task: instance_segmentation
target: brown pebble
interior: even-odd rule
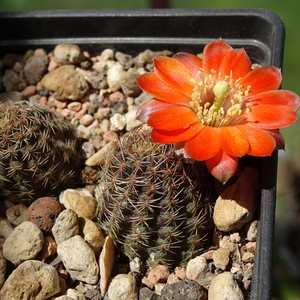
[[[81,119],[87,112],[87,108],[82,108],[80,111],[75,113],[75,117],[78,119]]]
[[[24,96],[24,97],[28,98],[32,96],[36,93],[36,86],[34,85],[30,85],[26,87],[22,92],[22,93]]]
[[[67,107],[68,103],[68,101],[62,100],[63,101],[55,100],[55,106],[58,108],[63,109]]]
[[[182,268],[178,267],[175,269],[175,274],[178,278],[182,280],[186,280],[187,279],[186,274],[186,268]]]
[[[93,116],[89,115],[90,114],[85,114],[80,120],[80,124],[84,125],[85,126],[90,126],[88,125],[92,124],[93,120],[94,120]]]
[[[211,250],[209,251],[208,251],[202,254],[201,256],[205,258],[207,260],[212,260],[213,259],[213,255],[215,251],[216,250]]]
[[[66,119],[70,121],[75,115],[75,112],[70,110],[66,108],[65,108],[63,109],[62,109],[61,113]]]
[[[119,100],[123,100],[125,98],[124,94],[118,91],[116,91],[109,95],[109,99],[110,101]]]
[[[103,134],[103,138],[106,142],[110,142],[110,141],[118,139],[118,134],[115,132],[111,130],[108,131]]]
[[[147,278],[150,282],[150,283],[154,285],[158,283],[162,283],[166,281],[170,274],[169,269],[165,266],[161,265],[157,265],[157,266],[150,270],[149,274],[148,274]]]
[[[39,101],[41,105],[47,106],[47,104],[48,100],[46,96],[41,96]]]
[[[52,197],[43,197],[38,199],[31,204],[28,209],[27,216],[27,220],[33,223],[46,233],[50,233],[53,226],[57,217],[59,214],[63,209],[62,205]]]
[[[50,72],[56,69],[61,65],[59,64],[55,61],[54,57],[51,57],[49,63],[48,67],[48,71]]]
[[[57,249],[57,245],[55,241],[52,236],[47,236],[44,238],[44,242],[42,250],[41,250],[36,258],[36,259],[41,261],[44,262],[48,257],[53,255],[56,253]]]
[[[47,53],[44,49],[40,48],[37,48],[36,50],[35,48],[34,55],[45,55],[43,54],[47,55]]]

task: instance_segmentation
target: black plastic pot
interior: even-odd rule
[[[167,49],[175,52],[182,51],[193,53],[199,53],[207,43],[220,37],[234,47],[244,47],[254,62],[264,65],[272,65],[280,68],[282,63],[284,36],[284,26],[278,16],[269,11],[261,9],[217,10],[196,10],[169,9],[165,10],[93,10],[71,11],[43,11],[8,13],[0,13],[0,57],[9,52],[24,54],[27,50],[41,47],[47,50],[52,50],[57,43],[69,43],[78,44],[83,50],[87,50],[92,54],[99,54],[104,48],[110,48],[134,55],[148,48],[152,50],[162,50]],[[277,153],[275,152],[271,157],[259,158],[262,172],[261,206],[259,212],[259,228],[251,293],[251,300],[271,299],[272,249],[273,245],[276,183]]]

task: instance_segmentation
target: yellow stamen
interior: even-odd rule
[[[205,74],[201,68],[199,74],[200,80],[195,85],[195,87],[191,97],[190,105],[195,112],[200,122],[206,126],[219,127],[232,125],[238,122],[249,112],[249,108],[246,108],[244,103],[245,97],[247,97],[252,86],[248,86],[245,90],[239,83],[240,80],[234,80],[231,74],[222,78],[221,73],[217,74],[216,71],[212,70],[211,74]]]

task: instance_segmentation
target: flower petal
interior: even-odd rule
[[[179,61],[183,64],[189,69],[193,72],[194,76],[197,78],[199,78],[199,69],[202,68],[202,59],[195,55],[187,53],[178,53],[174,55],[173,58]]]
[[[251,96],[260,93],[272,90],[275,90],[279,88],[282,80],[282,78],[280,70],[276,68],[271,66],[266,66],[268,67],[263,67],[255,69],[251,71],[242,78],[239,82],[239,84],[243,85],[246,90],[248,86],[252,86],[251,87],[249,94]]]
[[[276,142],[272,135],[268,134],[267,132],[260,129],[255,126],[247,125],[239,125],[238,128],[247,138],[250,145],[249,149],[247,153],[248,155],[257,156],[270,156],[274,150],[276,146]]]
[[[214,156],[219,150],[220,149],[219,132],[218,128],[216,128],[205,126],[198,134],[189,140],[186,141],[184,146],[186,154],[189,156],[195,159],[195,160],[202,161],[210,158]]]
[[[285,149],[285,143],[283,138],[279,131],[280,130],[262,130],[267,133],[273,137],[276,143],[276,148],[279,149]]]
[[[188,97],[166,85],[166,84],[161,81],[155,73],[147,73],[137,78],[137,81],[141,89],[148,93],[156,98],[169,103],[174,103],[179,105],[190,106],[189,103],[191,101],[190,97]]]
[[[198,119],[195,113],[191,109],[181,106],[175,106],[177,107],[172,107],[158,111],[154,112],[149,115],[148,125],[154,128],[168,130],[170,130],[186,128],[193,124],[198,122]]]
[[[189,97],[192,94],[195,83],[195,77],[191,71],[184,65],[180,61],[167,57],[158,57],[154,59],[154,68],[155,72],[159,78],[161,80],[167,85],[172,88],[176,90]],[[194,79],[194,83],[193,80],[191,80]]]
[[[168,130],[153,129],[151,133],[151,136],[154,142],[163,143],[167,143],[165,144],[172,143],[178,143],[190,139],[198,133],[205,126],[201,124],[203,123],[197,122],[186,129]]]
[[[139,109],[136,118],[139,120],[146,123],[148,121],[149,117],[149,115],[157,111],[158,111],[173,107],[178,107],[178,105],[172,104],[157,100],[158,99],[151,99],[143,104]]]
[[[297,119],[297,114],[289,107],[281,105],[272,105],[264,105],[250,106],[251,112],[246,115],[249,122],[255,123],[257,127],[268,129],[276,129],[288,126],[295,122]]]
[[[249,58],[244,49],[232,49],[228,51],[228,52],[225,56],[220,65],[219,72],[224,76],[229,76],[231,75],[234,80],[236,80],[241,78],[247,74],[251,69],[251,62]]]
[[[203,54],[203,68],[206,73],[211,73],[211,70],[215,70],[218,74],[222,61],[227,53],[232,50],[232,47],[227,44],[221,39],[219,39],[208,44],[204,47]]]
[[[223,127],[219,128],[220,144],[223,150],[227,153],[233,156],[240,157],[244,156],[248,151],[249,149],[249,143],[246,137],[245,136],[237,127],[233,126],[229,126],[227,127]]]
[[[220,181],[220,182],[225,183],[235,174],[237,168],[238,162],[238,158],[230,155],[221,149],[216,155],[209,159],[205,161],[207,167],[209,171],[214,177]]]
[[[284,90],[276,90],[274,91],[270,91],[257,94],[252,96],[247,99],[247,105],[248,107],[253,105],[260,104],[280,105],[284,105],[289,107],[293,110],[296,111],[300,106],[300,99],[298,95],[290,91]]]

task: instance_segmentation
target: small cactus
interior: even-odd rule
[[[192,160],[186,159],[176,154],[172,145],[165,145],[152,142],[149,131],[138,129],[127,134],[117,141],[108,155],[100,180],[95,192],[99,205],[99,223],[106,234],[112,236],[121,247],[126,255],[131,259],[139,257],[148,263],[151,268],[158,264],[172,265],[180,262],[185,263],[191,258],[200,254],[208,238],[208,231],[213,227],[211,203],[214,199],[211,178],[203,164]]]
[[[29,204],[38,197],[43,196],[51,196],[56,195],[63,189],[70,186],[76,179],[80,171],[80,156],[77,150],[77,139],[75,131],[72,125],[59,114],[50,110],[45,107],[39,106],[26,101],[15,102],[7,101],[0,104],[0,193],[4,199],[8,199],[14,202],[18,202]]]

